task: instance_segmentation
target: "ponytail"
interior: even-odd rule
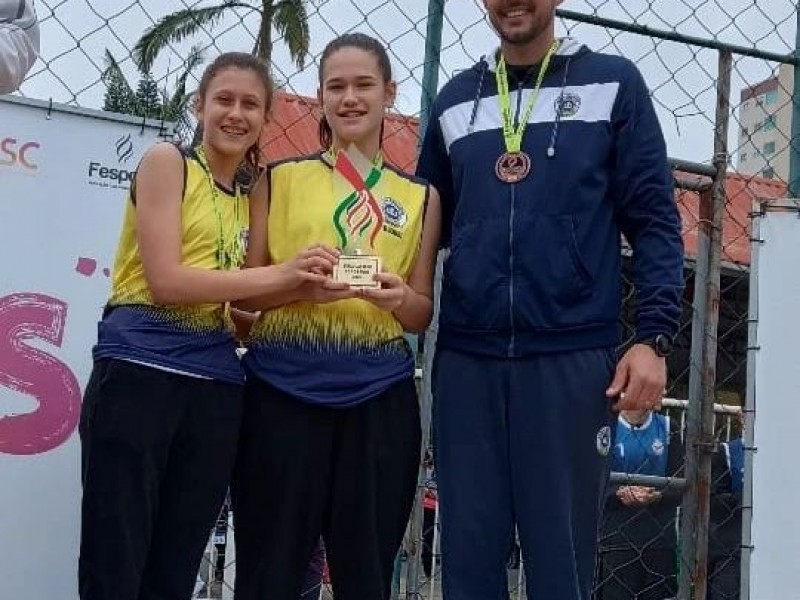
[[[323,114],[320,119],[319,123],[318,134],[320,145],[323,150],[327,150],[333,144],[333,133],[325,115]]]

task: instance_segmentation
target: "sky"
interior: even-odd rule
[[[133,83],[137,77],[129,54],[142,32],[165,15],[188,6],[215,4],[213,0],[34,0],[42,23],[42,58],[22,88],[22,95],[92,108],[102,106],[104,87],[100,79],[106,47],[122,64]],[[561,19],[557,25],[558,35],[573,35],[596,50],[626,56],[637,63],[651,89],[671,157],[708,163],[713,155],[713,127],[718,52]],[[274,63],[276,78],[294,93],[314,96],[317,85],[316,59],[329,39],[345,31],[361,30],[382,39],[389,48],[399,88],[396,110],[405,114],[419,114],[427,18],[428,0],[307,0],[312,43],[306,68],[298,71],[280,40],[276,41]],[[782,54],[794,50],[797,0],[564,0],[564,9]],[[483,0],[446,0],[439,85],[495,47],[497,40],[484,17]],[[238,9],[211,30],[179,44],[159,57],[152,72],[156,79],[171,83],[181,70],[182,60],[192,43],[205,44],[207,61],[223,50],[251,50],[258,17],[253,11]],[[754,58],[736,57],[732,85],[732,103],[738,105],[739,91],[770,76],[778,64]],[[730,128],[732,154],[736,145],[735,111]]]

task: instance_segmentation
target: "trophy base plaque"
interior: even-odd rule
[[[341,255],[333,270],[333,280],[340,283],[345,283],[354,288],[369,289],[379,289],[381,286],[380,282],[374,280],[374,276],[381,271],[381,261],[380,257],[372,255]]]

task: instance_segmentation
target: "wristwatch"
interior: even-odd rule
[[[640,340],[640,343],[650,346],[653,349],[657,356],[664,358],[669,356],[673,349],[673,340],[668,336],[663,334],[659,334],[651,338]]]

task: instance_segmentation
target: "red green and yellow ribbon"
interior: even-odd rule
[[[382,231],[384,223],[383,211],[371,191],[380,179],[382,173],[381,164],[373,164],[365,180],[345,152],[336,152],[333,165],[336,172],[341,175],[353,190],[338,206],[334,212],[333,219],[342,250],[348,248],[348,241],[363,238],[368,234],[369,244],[373,248],[378,234]]]

